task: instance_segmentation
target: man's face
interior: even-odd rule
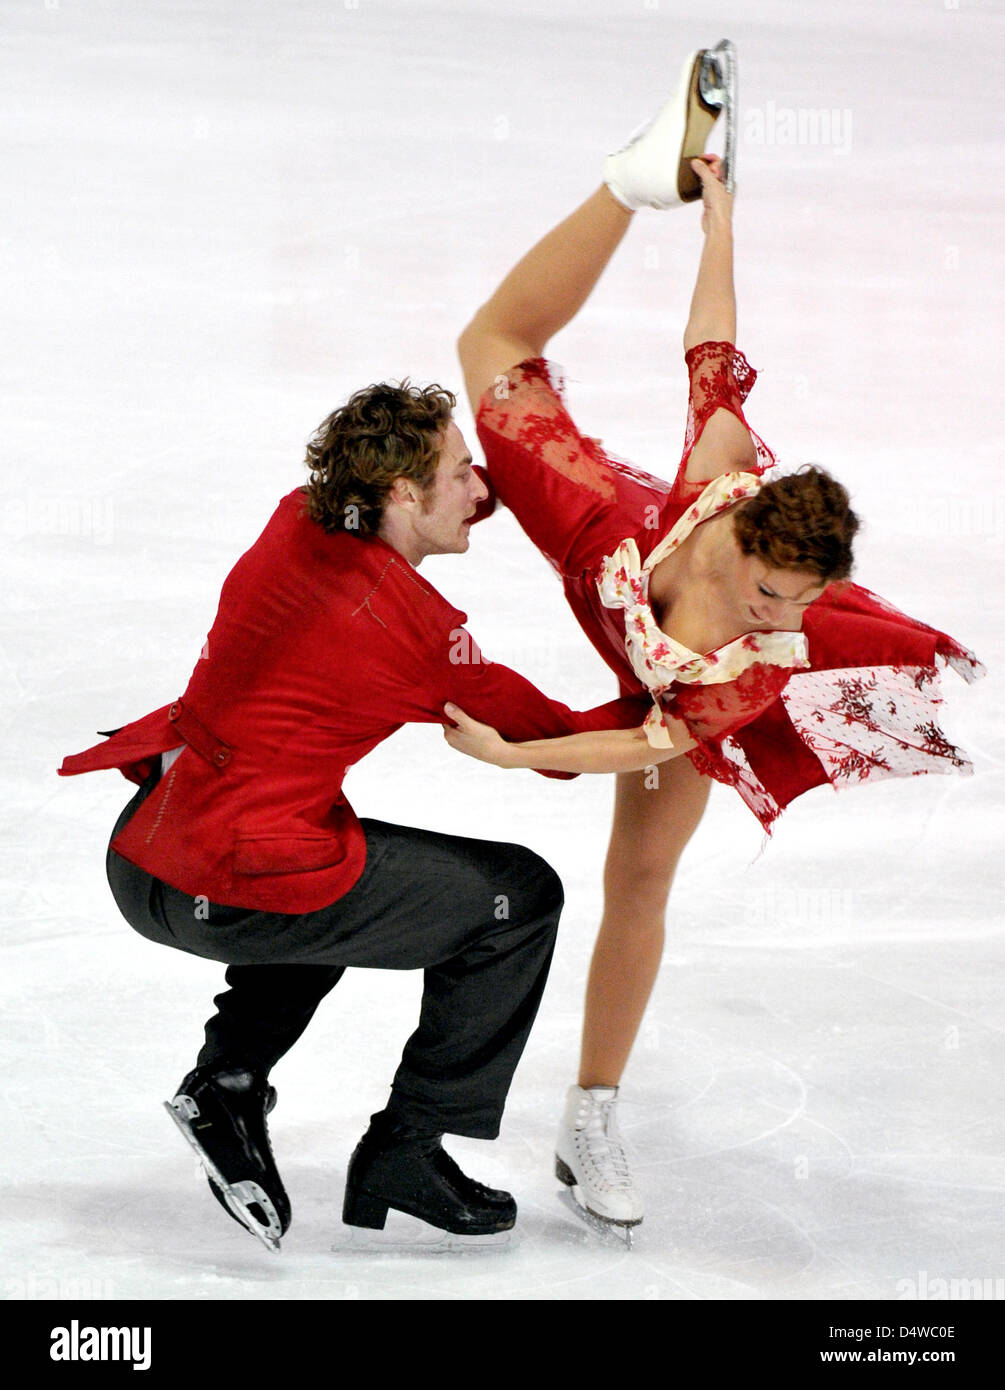
[[[451,421],[446,428],[433,484],[423,496],[419,509],[413,514],[412,521],[416,552],[421,551],[421,557],[437,554],[464,553],[468,549],[470,522],[478,503],[488,495],[487,489],[472,467],[472,460],[460,430]]]

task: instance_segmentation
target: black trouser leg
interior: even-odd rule
[[[214,999],[218,1011],[205,1025],[205,1043],[198,1056],[199,1066],[231,1063],[259,1069],[267,1076],[274,1065],[297,1041],[308,1025],[322,999],[335,987],[345,970],[339,966],[281,965],[240,965],[229,967],[226,974],[227,991]]]
[[[453,959],[425,971],[420,1024],[407,1043],[393,1083],[388,1111],[410,1126],[487,1138],[495,1137],[513,1075],[536,1016],[549,971],[563,898],[560,882],[543,860],[527,864],[521,879],[521,921],[513,923],[502,922]]]

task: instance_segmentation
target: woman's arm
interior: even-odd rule
[[[705,240],[684,338],[685,353],[703,343],[726,343],[736,345],[736,305],[733,275],[732,198],[720,180],[721,166],[717,156],[706,160],[692,160],[692,167],[702,180],[704,209],[702,223]],[[718,408],[708,417],[687,462],[685,477],[689,482],[706,482],[724,473],[751,470],[757,463],[756,447],[744,422],[728,408]]]
[[[456,727],[445,727],[444,736],[451,747],[470,756],[503,768],[519,768],[577,773],[614,773],[636,771],[681,755],[697,745],[683,722],[669,718],[665,720],[672,742],[669,748],[654,748],[649,744],[644,728],[600,730],[559,737],[512,743],[503,740],[495,729],[471,719],[454,704],[446,704],[445,711]]]
[[[736,325],[736,307],[733,275],[732,198],[721,182],[719,160],[714,157],[708,161],[693,159],[690,164],[703,182],[703,208],[702,224],[705,240],[684,337],[684,351],[703,342],[717,341],[735,343]]]

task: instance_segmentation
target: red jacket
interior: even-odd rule
[[[346,893],[362,874],[366,853],[363,829],[341,790],[346,770],[407,722],[444,723],[443,704],[449,699],[512,739],[555,736],[590,728],[629,727],[643,722],[645,701],[621,699],[582,715],[548,699],[520,675],[484,659],[463,627],[465,620],[403,557],[379,538],[326,532],[306,515],[300,488],[284,498],[260,537],[227,577],[208,642],[181,698],[122,728],[105,742],[63,761],[61,776],[116,767],[135,784],[144,782],[159,754],[184,743],[186,748],[112,845],[121,856],[192,896],[204,895],[212,902],[291,913],[320,909]]]

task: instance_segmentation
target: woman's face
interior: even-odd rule
[[[733,568],[733,599],[737,610],[735,615],[748,630],[801,630],[804,609],[822,594],[827,586],[816,574],[800,570],[772,568],[765,560],[755,554],[745,555],[736,542],[736,556]]]

